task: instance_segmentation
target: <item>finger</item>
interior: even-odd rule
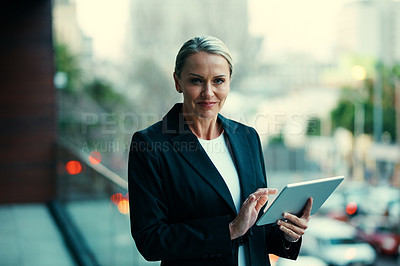
[[[251,215],[251,214],[256,208],[258,202],[256,197],[253,194],[251,197],[250,195],[250,199],[248,203],[248,205],[247,203],[244,210],[246,214],[247,212],[247,215]]]
[[[262,207],[266,204],[268,200],[268,196],[264,196],[259,198],[255,207],[257,212],[258,213]]]
[[[244,204],[248,204],[247,205],[255,201],[256,200],[256,196],[255,196],[252,194],[250,194],[248,198],[245,200]]]
[[[298,217],[295,215],[288,213],[284,213],[284,218],[288,220],[293,224],[294,224],[299,227],[303,229],[307,229],[307,220],[302,218],[302,219]]]
[[[249,208],[254,208],[255,204],[256,205],[259,198],[256,196],[252,194],[248,197],[247,206]]]
[[[259,188],[258,190],[251,194],[254,195],[257,197],[260,197],[266,195],[276,194],[277,193],[277,189],[275,188]]]
[[[244,211],[244,209],[248,209],[250,207],[248,207],[250,203],[254,200],[254,196],[250,195],[242,204],[241,209],[240,207],[239,213]]]
[[[267,188],[267,194],[269,195],[276,194],[278,191],[278,189],[276,188]]]
[[[294,241],[298,240],[300,237],[301,236],[297,234],[288,228],[282,225],[278,227],[280,228],[279,229],[285,233]]]
[[[309,198],[303,212],[302,218],[309,219],[309,216],[310,218],[313,202],[313,198]]]
[[[258,205],[264,206],[267,202],[269,198],[268,196],[264,196],[260,197],[257,201]]]
[[[239,211],[238,217],[239,216],[248,215],[249,211],[253,209],[256,204],[256,199],[254,195],[250,195],[243,203]]]
[[[304,235],[305,231],[306,228],[303,228],[296,225],[292,223],[280,220],[276,223],[280,226],[282,226],[292,231],[297,235],[300,236]]]
[[[277,193],[277,189],[275,188],[258,188],[260,189],[256,189],[258,190],[252,194],[256,194],[254,193],[258,194],[260,193],[262,194],[266,194],[270,195],[271,194],[275,194]]]
[[[263,205],[264,206],[268,200],[268,195],[277,193],[277,189],[275,188],[259,188],[258,190],[253,193],[249,195],[249,196],[244,203],[245,204],[253,203],[254,201],[258,204],[256,205],[255,205],[257,212],[259,212]]]

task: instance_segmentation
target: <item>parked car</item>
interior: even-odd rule
[[[299,255],[297,259],[298,260],[291,260],[283,258],[280,258],[276,261],[275,266],[321,266],[329,266],[325,262],[320,259],[311,256]]]
[[[399,199],[390,201],[388,204],[387,209],[385,213],[385,215],[399,219],[400,217],[400,197]],[[400,196],[400,191],[399,194]]]
[[[321,217],[314,217],[309,221],[309,226],[304,237],[303,245],[302,249],[304,254],[314,256],[322,260],[329,265],[374,265],[376,258],[376,253],[370,244],[362,241],[357,238],[357,232],[356,228],[344,222],[332,219]]]
[[[346,221],[348,220],[348,215],[346,212],[346,200],[343,194],[339,191],[335,191],[324,203],[318,211],[316,215],[319,216],[323,216],[339,220]]]
[[[356,209],[354,213],[348,215],[352,218],[359,214],[367,214],[374,210],[373,207],[373,201],[371,187],[364,183],[357,183],[356,182],[347,184],[346,185],[342,192],[345,199],[346,208],[349,203],[355,203]]]
[[[398,217],[381,216],[369,216],[360,216],[352,220],[352,223],[357,227],[358,231],[358,236],[364,240],[369,243],[381,254],[395,256],[399,254],[400,238],[400,222]]]
[[[373,188],[373,196],[372,198],[373,202],[371,210],[368,214],[381,215],[386,215],[390,213],[391,210],[394,215],[399,213],[400,190],[400,189],[390,186],[378,186]],[[399,218],[398,214],[396,218]]]

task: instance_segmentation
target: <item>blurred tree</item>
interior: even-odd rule
[[[93,108],[93,105],[85,105],[85,101],[88,101],[87,97],[91,98],[94,102],[107,111],[115,111],[115,108],[125,106],[127,102],[124,96],[116,91],[111,84],[102,78],[94,77],[91,81],[88,78],[84,79],[83,70],[80,66],[79,56],[73,54],[65,44],[59,43],[55,43],[54,47],[55,51],[55,58],[56,70],[59,72],[64,72],[68,78],[68,82],[65,89],[61,90],[65,101],[68,100],[64,97],[72,96],[71,100],[78,101],[77,104],[82,103],[81,105],[86,107],[88,109]],[[86,110],[89,111],[99,111],[97,110]]]
[[[350,94],[349,89],[347,88],[343,88],[341,94],[339,102],[336,108],[331,112],[332,128],[335,129],[340,127],[345,128],[352,132],[354,132],[354,106],[353,102],[349,99],[348,94]]]
[[[367,134],[373,134],[373,80],[369,78],[364,80],[362,90],[360,91],[350,87],[345,87],[342,89],[340,98],[337,107],[331,112],[332,126],[333,130],[339,127],[345,128],[354,133],[354,121],[355,101],[359,101],[365,110],[364,133]],[[395,96],[394,78],[400,76],[399,65],[392,68],[383,68],[383,86],[382,97],[383,119],[383,131],[390,134],[392,141],[395,141],[397,137],[396,129]]]
[[[67,45],[60,43],[55,43],[54,46],[56,72],[64,72],[67,76],[68,79],[67,84],[64,90],[72,94],[76,93],[79,89],[79,87],[81,80],[81,74],[82,70],[80,66],[78,57],[71,52]]]
[[[65,88],[58,90],[58,129],[59,137],[66,140],[77,147],[88,153],[95,150],[100,152],[103,158],[102,163],[118,174],[124,177],[126,169],[120,166],[125,164],[126,156],[126,148],[130,140],[131,134],[137,129],[135,117],[124,114],[133,105],[129,103],[127,97],[114,89],[113,83],[106,80],[107,76],[97,77],[93,77],[94,74],[85,75],[85,69],[80,65],[81,61],[79,55],[74,55],[66,45],[55,42],[54,46],[56,70],[59,72],[64,72],[68,78],[68,82]]]
[[[127,104],[126,98],[121,94],[116,91],[108,82],[96,77],[94,80],[84,86],[85,92],[98,104],[107,111],[111,112],[115,112],[117,107],[119,109]]]

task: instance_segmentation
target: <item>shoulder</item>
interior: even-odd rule
[[[161,141],[165,138],[163,135],[162,125],[162,121],[160,121],[142,130],[138,131],[134,133],[132,138],[132,142],[152,142]]]

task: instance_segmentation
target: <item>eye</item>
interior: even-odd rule
[[[216,78],[214,81],[215,84],[220,84],[224,83],[225,80],[221,78]]]
[[[190,79],[190,82],[195,85],[198,85],[202,83],[202,81],[201,80],[197,78],[192,78],[194,79]]]

